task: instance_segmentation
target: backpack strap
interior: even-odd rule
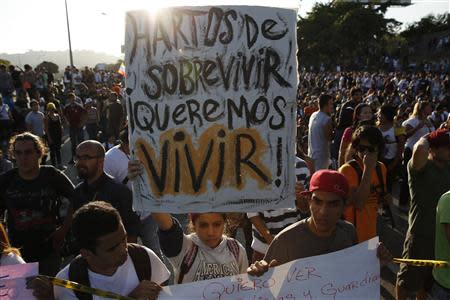
[[[386,193],[387,188],[386,188],[382,171],[381,166],[382,165],[378,162],[377,162],[375,170],[379,181],[382,194],[383,195],[387,194]]]
[[[86,260],[79,254],[69,265],[69,281],[73,281],[86,286],[90,286],[90,282],[88,272],[88,266]],[[73,291],[76,297],[80,300],[91,300],[94,298],[91,296],[93,295],[78,291]]]
[[[362,176],[363,175],[363,171],[359,164],[356,160],[353,159],[348,162],[348,163],[355,171],[357,173],[358,181],[358,186],[361,182]],[[356,229],[357,227],[357,212],[355,207],[354,206],[350,206],[353,211],[353,224]]]
[[[194,262],[198,252],[198,247],[193,241],[191,246],[183,258],[180,269],[180,272],[177,283],[180,284],[182,283],[184,276],[184,275],[188,273]]]
[[[379,162],[377,162],[375,169],[378,179],[379,183],[380,181],[380,186],[383,195],[385,194],[387,189],[384,183],[384,179],[381,167],[381,163]],[[362,179],[363,171],[359,164],[356,160],[352,160],[348,162],[349,166],[350,164],[356,172],[358,176],[358,184],[360,184]]]
[[[229,238],[227,240],[227,246],[229,250],[233,255],[236,260],[236,262],[239,262],[240,247],[239,247],[238,243],[235,239]]]
[[[152,269],[150,258],[145,248],[137,244],[131,244],[131,243],[127,245],[129,255],[134,265],[139,282],[146,280],[151,281]]]
[[[128,244],[128,253],[134,265],[136,272],[139,281],[146,280],[151,280],[151,265],[150,258],[146,250],[142,246],[135,244]],[[70,263],[69,270],[69,280],[73,281],[86,286],[90,286],[90,283],[88,271],[88,266],[86,261],[80,254]],[[92,300],[93,298],[91,294],[83,293],[85,292],[74,291],[75,296],[80,300]]]
[[[348,163],[356,172],[358,176],[358,184],[360,184],[362,179],[363,171],[361,167],[358,162],[354,159],[353,159],[348,162]]]

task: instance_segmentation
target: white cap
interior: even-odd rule
[[[94,101],[90,98],[86,98],[85,100],[85,104],[88,104],[93,102]]]

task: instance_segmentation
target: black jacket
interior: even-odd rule
[[[95,182],[90,185],[85,181],[76,186],[75,191],[74,210],[76,210],[85,204],[94,201],[104,201],[109,203],[118,210],[125,228],[129,236],[137,236],[140,229],[140,222],[139,218],[132,208],[132,192],[124,185],[115,182],[110,176],[105,173],[103,173]]]

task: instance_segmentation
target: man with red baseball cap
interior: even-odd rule
[[[256,262],[248,268],[248,273],[252,275],[260,275],[267,271],[268,267],[292,261],[297,259],[334,252],[357,244],[357,237],[355,229],[352,224],[341,219],[345,204],[349,191],[349,185],[345,176],[338,172],[330,170],[320,170],[313,175],[310,181],[310,187],[308,192],[311,196],[309,200],[309,204],[311,216],[287,227],[276,236],[270,246],[263,261]],[[383,246],[378,248],[378,255],[383,264],[391,259],[390,252]]]
[[[409,225],[404,244],[402,258],[417,259],[435,259],[435,232],[436,208],[441,195],[450,190],[450,132],[446,129],[438,129],[423,137],[415,144],[412,157],[408,164],[409,189],[411,198],[408,220]],[[418,267],[402,264],[397,275],[396,292],[396,299],[401,300],[406,299],[413,294],[416,294],[416,299],[427,299],[427,295],[433,284],[432,267]]]

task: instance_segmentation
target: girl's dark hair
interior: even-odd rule
[[[376,126],[372,125],[362,125],[357,128],[354,132],[352,136],[352,146],[355,150],[360,143],[361,139],[367,141],[378,149],[379,158],[383,157],[382,156],[385,144],[384,139],[380,130]]]
[[[329,101],[333,99],[330,95],[326,94],[321,94],[319,98],[319,108],[321,109],[327,105],[328,105]]]
[[[395,107],[394,107],[390,105],[384,105],[380,107],[380,113],[385,116],[385,117],[389,122],[393,122],[396,115],[396,111]]]
[[[206,213],[190,213],[189,216],[189,222],[187,226],[187,230],[190,234],[191,233],[195,232],[195,229],[194,224],[197,219],[200,215],[204,214]],[[220,214],[223,218],[225,223],[224,234],[227,233],[228,229],[229,225],[230,227],[229,220],[229,219],[226,213],[221,213],[217,212],[217,214]],[[213,212],[208,212],[211,213],[215,213]]]
[[[121,222],[121,218],[117,210],[107,202],[99,201],[93,201],[83,206],[75,212],[73,219],[72,230],[78,246],[81,248],[87,249],[95,253],[97,244],[97,240],[101,237],[114,232],[117,231]]]

